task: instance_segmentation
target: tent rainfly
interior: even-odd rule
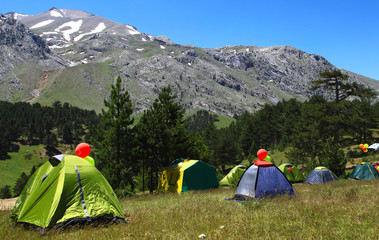
[[[372,165],[366,162],[362,162],[356,166],[350,176],[350,178],[355,179],[364,180],[375,179],[379,179],[379,173],[376,168]]]
[[[228,187],[232,186],[231,180],[232,182],[234,178],[236,176],[242,176],[243,173],[246,169],[247,168],[243,165],[238,165],[234,167],[229,171],[229,172],[220,182],[220,186],[223,186]]]
[[[297,167],[289,163],[283,163],[277,168],[282,171],[289,181],[293,183],[298,182],[303,182],[305,179],[303,175],[298,169]]]
[[[315,184],[320,184],[325,183],[331,181],[338,181],[338,177],[331,171],[325,167],[321,166],[317,167],[316,167],[307,177],[304,182],[306,183]]]
[[[91,163],[80,157],[72,155],[58,155],[53,157],[36,170],[36,171],[30,178],[16,202],[15,206],[11,214],[11,219],[18,223],[26,223],[38,226],[44,229],[52,227],[63,227],[75,223],[87,223],[99,221],[124,221],[124,216],[119,202],[111,186],[100,172]]]
[[[207,189],[216,188],[220,185],[219,184],[214,167],[199,160],[178,159],[173,161],[168,168],[164,169],[161,175],[158,186],[157,191],[160,192],[166,191],[175,192],[179,194],[183,193],[190,190],[203,190]]]
[[[257,160],[251,165],[246,170],[242,176],[238,184],[236,192],[233,198],[227,198],[227,200],[244,201],[255,198],[260,198],[279,195],[295,195],[294,191],[291,184],[281,171],[273,164],[270,162],[262,160]]]

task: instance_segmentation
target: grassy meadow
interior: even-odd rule
[[[366,181],[342,180],[322,185],[297,184],[293,185],[297,195],[293,197],[286,196],[253,201],[242,203],[224,200],[228,197],[232,197],[236,189],[221,188],[204,191],[192,191],[179,195],[169,193],[140,195],[120,200],[124,212],[131,214],[126,223],[105,225],[79,227],[63,230],[51,230],[46,232],[42,239],[199,239],[199,235],[204,234],[204,239],[379,239],[379,213],[378,209],[379,199],[379,180]],[[21,226],[13,227],[12,223],[9,218],[10,210],[2,210],[0,214],[0,239],[34,239],[41,238],[39,231],[26,229]]]
[[[26,145],[20,145],[20,148],[18,152],[13,152],[9,153],[10,159],[0,161],[0,189],[6,185],[13,187],[15,185],[16,181],[20,176],[22,172],[29,174],[31,169],[34,165],[38,165],[47,161],[48,159],[44,145],[34,145],[30,146]]]

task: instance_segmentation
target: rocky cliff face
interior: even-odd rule
[[[36,84],[39,78],[35,79],[28,79],[28,82],[24,82],[20,79],[18,77],[16,73],[12,73],[12,71],[23,64],[30,63],[37,64],[42,71],[47,71],[68,66],[68,62],[51,51],[44,40],[40,36],[36,35],[23,24],[13,19],[8,18],[0,14],[0,84],[6,88],[7,94],[2,95],[2,100],[12,100],[15,93],[16,95],[18,90],[28,89],[30,84]]]
[[[16,20],[8,18],[0,14],[0,46],[2,51],[0,53],[4,64],[14,62],[15,64],[23,62],[32,61],[48,68],[55,68],[67,66],[67,61],[64,59],[59,57],[51,51],[44,39],[34,33],[23,24]]]
[[[3,74],[23,62],[31,61],[51,72],[48,78],[45,73],[35,74],[33,81],[40,81],[43,74],[51,84],[50,88],[41,92],[36,101],[53,102],[57,100],[82,107],[100,110],[98,102],[109,94],[109,87],[117,77],[121,76],[125,88],[129,91],[136,111],[142,111],[150,106],[162,87],[170,85],[178,96],[178,100],[188,109],[205,109],[221,114],[232,116],[246,110],[252,112],[266,103],[275,103],[283,99],[296,98],[304,101],[315,93],[309,91],[312,80],[318,79],[320,72],[335,69],[333,65],[321,56],[307,53],[289,46],[278,46],[265,48],[252,46],[230,46],[213,49],[206,49],[175,44],[165,37],[156,37],[140,32],[134,27],[114,22],[82,11],[57,9],[53,8],[47,12],[32,16],[22,16],[15,14],[7,14],[11,19],[2,18],[0,38],[2,48],[7,49],[0,56],[10,64],[0,64]],[[54,93],[63,89],[56,86],[68,85],[72,81],[86,89],[85,93],[95,99],[92,103],[74,102],[74,98],[69,94],[59,94],[60,99],[54,99]],[[350,75],[351,79],[379,91],[379,82],[346,71]],[[17,18],[32,30],[14,20]],[[324,94],[327,98],[329,94],[321,91],[317,94]],[[29,99],[28,93],[24,93],[23,98]],[[25,78],[20,81],[27,85]],[[63,66],[59,71],[52,71]],[[0,75],[0,82],[5,78]],[[97,100],[94,96],[100,96]]]

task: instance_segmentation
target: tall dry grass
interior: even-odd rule
[[[379,213],[378,209],[379,201],[379,180],[374,181],[363,181],[343,180],[343,181],[321,185],[295,184],[294,188],[297,194],[294,198],[287,196],[243,203],[225,200],[226,197],[232,197],[236,189],[217,189],[205,191],[188,192],[179,196],[175,194],[142,195],[120,200],[123,210],[128,213],[134,219],[124,224],[111,224],[107,226],[98,226],[74,227],[70,229],[47,231],[43,237],[45,239],[198,239],[200,234],[204,234],[206,239],[379,239]],[[33,230],[27,230],[22,227],[17,226],[13,229],[9,217],[10,211],[0,211],[0,239],[31,239],[40,238],[40,232]]]

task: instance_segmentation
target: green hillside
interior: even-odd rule
[[[0,95],[2,99],[13,102],[23,101],[27,100],[31,98],[31,92],[37,88],[38,80],[43,75],[43,71],[41,67],[37,64],[32,62],[28,62],[21,64],[8,73],[4,80],[1,82],[0,89]],[[15,82],[17,83],[15,87]]]
[[[113,84],[112,70],[108,63],[91,63],[89,64],[81,65],[51,72],[48,76],[49,81],[42,90],[42,94],[32,100],[31,103],[38,102],[42,105],[46,105],[49,106],[56,101],[66,102],[73,106],[76,106],[83,109],[92,110],[99,112],[104,108],[104,100],[108,95],[111,89],[111,85]]]
[[[47,153],[43,145],[30,146],[24,145],[20,145],[20,150],[17,152],[13,152],[9,153],[11,158],[6,160],[0,160],[0,189],[6,185],[13,187],[16,181],[20,176],[23,171],[28,175],[33,166],[38,164],[43,163],[48,160],[48,158],[45,153]]]

